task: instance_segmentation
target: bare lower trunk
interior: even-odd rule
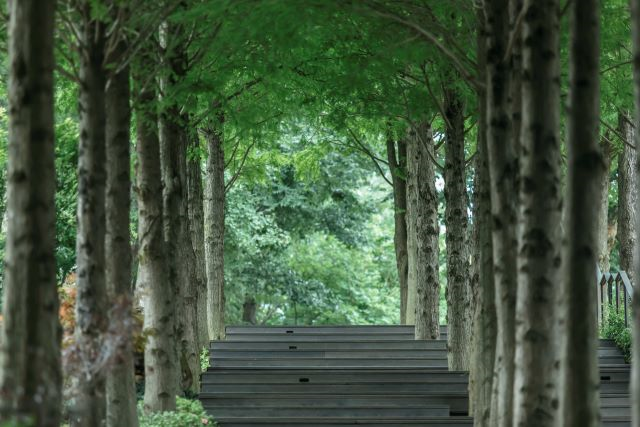
[[[489,173],[486,139],[486,103],[480,102],[479,131],[476,159],[474,229],[476,252],[474,258],[477,286],[475,294],[475,313],[472,338],[472,360],[470,368],[470,394],[471,414],[474,418],[474,426],[490,427],[490,414],[492,393],[493,369],[495,361],[496,341],[496,320],[491,231],[491,207]],[[481,92],[479,99],[483,100],[486,95]]]
[[[107,393],[107,426],[113,427],[124,426],[138,426],[132,340],[132,300],[133,296],[131,284],[132,266],[130,226],[131,193],[130,136],[131,115],[129,77],[129,70],[127,66],[123,71],[111,76],[110,83],[106,92],[106,147],[107,169],[106,194],[106,282],[112,314],[111,325],[116,324],[124,326],[119,334],[114,362],[108,371],[106,387]],[[117,57],[126,50],[126,46],[121,42],[117,48]]]
[[[467,213],[468,197],[466,187],[464,137],[464,106],[458,94],[452,90],[445,91],[446,137],[445,149],[446,155],[444,178],[445,178],[445,206],[447,261],[447,280],[448,362],[450,370],[469,370],[472,311],[469,283],[469,254],[467,244],[468,217]]]
[[[220,115],[215,125],[205,131],[208,152],[205,202],[205,253],[207,280],[208,329],[210,338],[214,340],[224,339],[225,333],[224,253],[225,211],[225,189],[224,172],[225,164],[223,144],[223,119]]]
[[[568,175],[566,245],[564,255],[563,289],[558,310],[562,310],[565,327],[561,359],[561,397],[560,402],[561,426],[594,427],[600,426],[599,393],[597,310],[594,283],[598,250],[598,218],[600,211],[592,207],[601,199],[602,177],[605,170],[599,143],[599,0],[583,0],[571,5],[570,73],[571,77],[568,153]]]
[[[255,298],[251,297],[252,296],[247,295],[243,304],[243,308],[242,321],[249,324],[253,325],[257,325],[257,304]]]
[[[154,91],[147,89],[138,94],[136,115],[137,133],[137,188],[139,264],[138,268],[137,287],[142,295],[144,311],[144,334],[147,338],[145,349],[145,382],[144,409],[148,412],[158,412],[174,410],[176,406],[177,382],[180,370],[177,358],[177,340],[174,321],[176,315],[174,294],[169,278],[168,261],[164,239],[163,211],[162,190],[162,178],[160,156],[160,148]],[[144,69],[136,70],[136,82],[146,82],[146,74]]]
[[[620,113],[619,118],[618,130],[628,143],[622,144],[622,152],[619,157],[618,164],[618,232],[620,269],[627,272],[631,272],[630,278],[633,278],[634,255],[637,251],[637,206],[638,200],[637,179],[638,157],[636,150],[628,145],[634,140],[634,131],[630,122],[630,118],[624,113]]]
[[[610,186],[610,173],[612,150],[611,144],[607,139],[603,139],[601,144],[602,148],[602,154],[605,167],[605,170],[601,177],[599,189],[599,206],[600,208],[598,218],[598,266],[602,272],[610,272],[609,225],[609,201],[608,201]]]
[[[190,151],[187,166],[188,196],[189,223],[191,235],[191,239],[194,251],[196,264],[196,273],[198,277],[197,304],[198,345],[199,349],[207,348],[209,339],[207,325],[207,287],[205,257],[204,236],[204,209],[201,161],[199,146],[199,140],[196,134],[191,137]]]
[[[82,51],[80,65],[80,140],[78,155],[78,218],[76,250],[77,275],[76,324],[76,342],[80,351],[85,353],[81,363],[92,365],[83,367],[89,374],[82,373],[77,377],[76,402],[70,424],[80,426],[101,425],[105,418],[106,403],[105,396],[105,370],[100,366],[95,366],[96,355],[101,354],[105,331],[108,327],[107,300],[105,277],[105,148],[105,89],[106,77],[104,67],[104,23],[94,20],[89,2],[83,2],[81,6],[82,20]]]
[[[633,298],[632,307],[633,324],[632,327],[632,375],[631,379],[632,403],[632,419],[633,427],[640,427],[640,298]],[[631,18],[634,65],[635,124],[637,130],[640,126],[640,0],[631,0]],[[640,277],[640,254],[636,253],[636,257],[634,267],[635,277]],[[640,155],[640,132],[636,132],[634,141],[637,151],[637,155]],[[640,224],[636,224],[636,231],[640,230]],[[635,207],[640,210],[640,206]]]
[[[439,264],[438,253],[438,234],[439,230],[437,216],[438,200],[435,187],[435,170],[429,152],[433,155],[433,142],[431,130],[428,124],[422,122],[412,133],[407,151],[407,163],[408,179],[412,181],[415,194],[416,205],[415,210],[415,239],[416,245],[415,290],[409,290],[408,307],[412,310],[407,312],[407,320],[409,324],[415,324],[416,330],[416,339],[439,339],[439,309],[440,293],[438,269]],[[409,318],[412,313],[416,318]]]
[[[10,1],[9,46],[9,136],[7,186],[7,208],[8,216],[6,240],[3,315],[0,363],[0,422],[6,422],[10,425],[56,426],[60,424],[62,399],[61,386],[60,348],[61,330],[58,318],[55,253],[55,192],[53,71],[54,67],[53,36],[55,1]]]
[[[179,343],[178,355],[181,368],[181,389],[188,393],[198,393],[200,369],[197,329],[197,283],[195,258],[188,221],[186,168],[187,142],[188,144],[187,118],[181,115],[178,109],[171,107],[161,118],[160,136],[163,177],[163,192],[165,216],[169,226],[165,225],[165,241],[167,245],[169,261],[169,276],[176,300],[176,327]]]
[[[511,78],[508,64],[505,60],[509,36],[509,2],[505,0],[490,0],[485,2],[488,35],[487,42],[487,139],[490,179],[492,236],[497,327],[496,352],[492,395],[490,425],[497,427],[511,426],[513,419],[513,393],[515,338],[515,309],[517,285],[516,253],[517,249],[516,227],[517,219],[516,211],[518,162],[515,154],[517,145],[512,136],[511,121],[509,106],[510,82]]]
[[[521,207],[519,230],[520,238],[518,254],[518,282],[516,316],[516,365],[514,389],[514,426],[552,426],[557,422],[559,393],[557,381],[559,358],[554,334],[556,299],[556,289],[561,277],[561,243],[562,195],[559,121],[560,91],[558,1],[548,1],[543,5],[539,2],[528,0],[524,4],[525,14],[523,33],[523,104],[520,201]]]
[[[415,316],[415,291],[408,290],[408,275],[407,224],[406,220],[407,200],[407,185],[405,177],[406,169],[406,158],[407,152],[406,141],[400,140],[396,143],[391,139],[387,139],[387,155],[393,184],[394,206],[394,244],[400,289],[400,316],[402,324],[413,324]]]
[[[417,234],[416,230],[417,222],[417,216],[421,207],[418,200],[418,187],[423,183],[418,183],[416,173],[418,165],[415,163],[420,160],[419,153],[420,146],[415,129],[411,128],[407,136],[407,148],[406,193],[406,205],[405,218],[406,228],[407,270],[407,281],[405,290],[401,289],[401,324],[406,324],[407,315],[406,310],[407,290],[411,289],[414,294],[417,288],[417,271],[419,267],[417,248]]]

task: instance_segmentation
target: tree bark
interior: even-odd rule
[[[190,139],[190,151],[187,166],[188,202],[189,222],[192,241],[196,264],[196,273],[198,277],[197,304],[198,349],[208,348],[209,334],[208,335],[207,306],[207,288],[204,239],[204,208],[201,160],[200,151],[200,144],[197,134],[194,133]]]
[[[445,148],[445,169],[444,174],[445,184],[444,193],[446,202],[445,208],[447,257],[447,278],[448,362],[450,370],[469,370],[472,313],[469,283],[469,255],[467,243],[468,217],[467,213],[468,197],[466,190],[464,132],[464,105],[458,94],[453,90],[445,90],[444,112],[446,117]]]
[[[599,395],[597,304],[594,288],[599,243],[598,230],[600,211],[593,208],[602,196],[601,191],[605,166],[599,144],[600,73],[599,66],[600,44],[599,29],[599,0],[584,0],[571,6],[570,79],[570,107],[568,137],[568,185],[566,243],[564,254],[563,288],[559,306],[564,322],[561,362],[561,391],[560,408],[563,426],[591,426],[600,426]]]
[[[92,16],[91,2],[85,1],[80,4],[81,22],[80,87],[79,91],[80,141],[78,155],[78,218],[76,252],[77,274],[76,323],[76,342],[80,351],[84,353],[80,363],[85,364],[79,372],[87,371],[76,378],[78,383],[75,392],[76,405],[71,417],[71,424],[80,426],[99,425],[104,421],[106,413],[105,384],[105,370],[94,364],[102,350],[102,346],[108,325],[107,296],[105,277],[105,187],[106,181],[105,162],[106,158],[105,143],[105,95],[106,73],[104,67],[105,25]]]
[[[105,252],[106,282],[111,308],[111,324],[117,323],[123,327],[119,333],[114,361],[108,372],[106,385],[107,397],[107,426],[137,426],[136,395],[132,341],[132,303],[133,295],[131,283],[132,267],[130,224],[131,196],[130,134],[131,116],[129,76],[129,68],[125,67],[122,71],[111,76],[106,92],[106,158],[107,162],[106,199],[106,241]],[[110,62],[115,65],[127,49],[126,43],[120,41],[114,50],[114,57]]]
[[[496,352],[492,395],[490,425],[497,427],[511,426],[513,419],[513,394],[515,339],[515,310],[517,287],[517,275],[516,260],[517,242],[516,231],[517,215],[516,210],[518,163],[516,155],[516,143],[513,138],[509,105],[511,78],[509,64],[505,61],[509,36],[509,0],[490,0],[485,2],[487,22],[487,141],[490,177],[491,216],[497,328]]]
[[[251,297],[252,296],[247,295],[243,304],[243,308],[242,321],[249,324],[253,325],[257,325],[257,304],[255,298]]]
[[[419,267],[417,241],[417,216],[421,208],[423,209],[422,203],[418,199],[418,187],[423,183],[418,183],[416,173],[418,166],[416,162],[420,160],[420,142],[417,138],[417,132],[412,126],[407,133],[407,159],[405,187],[406,189],[406,204],[405,221],[406,225],[407,273],[406,291],[401,289],[401,324],[406,324],[407,315],[406,311],[408,290],[411,289],[414,294],[417,289],[417,271]]]
[[[175,298],[169,278],[168,260],[164,238],[163,200],[158,195],[162,194],[162,178],[158,129],[158,118],[155,110],[156,95],[153,89],[140,87],[136,104],[137,172],[138,237],[139,241],[137,287],[143,295],[144,319],[144,333],[147,338],[145,349],[145,383],[144,408],[146,412],[159,412],[175,410],[180,368],[177,356],[178,342],[175,329]],[[145,68],[137,67],[135,82],[146,82]]]
[[[632,406],[632,423],[633,427],[640,427],[640,298],[635,297],[632,301],[632,314],[633,318],[632,333],[632,374],[631,378]],[[636,130],[640,125],[640,0],[631,0],[631,17],[633,56],[635,112],[635,122]],[[635,272],[635,277],[640,277],[640,254],[636,253],[634,274]],[[634,140],[638,156],[640,154],[640,132],[635,132],[635,138]],[[636,232],[640,229],[640,224],[636,224]],[[640,210],[640,206],[635,207]]]
[[[205,132],[208,153],[207,164],[207,171],[205,191],[205,253],[207,280],[208,329],[210,339],[215,340],[224,339],[225,333],[224,257],[225,207],[225,184],[224,175],[225,163],[223,141],[223,131],[224,117],[220,114]]]
[[[473,325],[472,346],[473,350],[470,369],[471,391],[471,408],[475,426],[489,427],[492,393],[493,372],[495,360],[497,327],[496,320],[495,295],[493,276],[493,267],[491,229],[491,207],[489,173],[486,133],[486,103],[481,101],[487,96],[481,91],[480,95],[479,130],[477,152],[475,186],[475,222],[474,226],[476,253],[474,258],[477,275],[477,289],[475,303],[475,315]]]
[[[618,162],[618,233],[620,270],[630,273],[629,279],[633,279],[634,256],[637,252],[637,208],[638,200],[637,179],[638,157],[635,148],[629,146],[634,139],[634,131],[626,112],[618,115],[618,132],[627,140],[622,145],[622,150]]]
[[[55,1],[20,0],[10,2],[9,43],[9,134],[7,188],[7,201],[8,219],[5,252],[4,309],[0,362],[0,421],[37,426],[57,426],[61,423],[62,379],[60,360],[61,327],[58,318],[58,299],[56,281],[55,242],[55,209],[54,98],[53,71],[54,67],[53,40]]]
[[[557,381],[559,356],[553,331],[556,320],[556,288],[561,278],[561,245],[562,197],[559,119],[560,91],[558,1],[552,0],[544,3],[528,0],[524,4],[525,12],[523,35],[523,82],[522,95],[523,103],[520,200],[521,208],[519,221],[518,280],[516,315],[516,360],[514,410],[514,425],[553,426],[558,418],[558,403],[559,393]]]
[[[609,235],[609,206],[610,176],[610,172],[612,157],[612,146],[608,139],[603,138],[601,143],[602,149],[602,154],[605,170],[601,177],[599,189],[599,206],[600,208],[598,218],[598,266],[602,272],[606,272],[610,271],[610,258]]]
[[[389,138],[387,140],[387,154],[389,166],[392,178],[394,202],[394,245],[396,256],[396,261],[400,286],[400,316],[402,324],[414,324],[415,320],[415,290],[408,290],[408,272],[407,223],[406,219],[407,201],[406,164],[406,141],[400,140],[396,142]]]
[[[407,323],[416,325],[415,338],[419,340],[439,338],[439,311],[440,291],[439,282],[438,235],[439,231],[437,214],[438,200],[435,185],[435,174],[434,165],[431,159],[433,152],[433,142],[431,130],[428,124],[423,122],[418,125],[417,129],[412,130],[407,149],[407,180],[412,183],[411,187],[416,201],[415,212],[411,214],[414,219],[415,256],[417,261],[415,267],[415,287],[408,291],[408,299]]]

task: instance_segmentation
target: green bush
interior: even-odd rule
[[[207,426],[217,426],[212,418],[206,414],[201,403],[197,400],[189,400],[184,398],[178,397],[176,411],[172,411],[148,414],[144,413],[141,402],[139,406],[139,421],[140,427],[194,427],[206,425]]]
[[[601,332],[601,336],[604,338],[612,339],[621,350],[623,353],[626,361],[630,363],[631,355],[631,331],[629,327],[625,325],[624,312],[622,311],[617,311],[614,306],[610,306],[605,313],[605,319],[602,325]]]

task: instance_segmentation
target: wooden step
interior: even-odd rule
[[[325,367],[339,367],[355,369],[375,368],[386,369],[390,367],[397,369],[417,368],[448,369],[447,358],[432,358],[434,359],[420,358],[415,359],[407,358],[383,359],[361,358],[293,358],[270,359],[248,358],[230,358],[226,359],[216,358],[210,358],[210,366],[224,368],[234,367],[269,368],[282,368],[315,369]]]
[[[272,427],[276,426],[297,427],[337,427],[358,425],[361,426],[366,425],[380,427],[402,427],[408,425],[432,427],[440,426],[455,427],[465,427],[472,426],[473,422],[472,418],[466,417],[437,418],[429,417],[406,417],[394,420],[390,419],[386,420],[381,420],[377,418],[364,417],[360,417],[353,419],[319,418],[292,418],[277,417],[268,419],[244,418],[237,418],[233,419],[219,418],[216,421],[220,427],[230,426],[237,427],[263,427],[267,426]]]
[[[258,333],[267,334],[289,334],[306,333],[329,334],[359,334],[380,333],[391,334],[395,333],[410,334],[415,334],[415,327],[411,325],[357,325],[335,326],[257,326],[230,325],[225,328],[226,335],[241,334],[254,334]],[[445,331],[447,327],[441,326],[441,331]]]
[[[368,417],[382,419],[397,419],[403,417],[449,417],[449,407],[445,405],[432,406],[422,405],[406,406],[402,408],[379,408],[368,406],[346,408],[342,407],[325,407],[321,408],[301,406],[296,406],[286,402],[275,408],[268,407],[240,406],[212,406],[205,400],[203,404],[204,409],[216,419],[227,418],[241,418],[245,417],[258,418],[289,417],[349,418]]]
[[[369,407],[376,408],[399,408],[429,406],[448,406],[451,414],[458,416],[468,416],[468,392],[449,392],[437,391],[433,393],[428,393],[403,395],[390,393],[386,395],[352,394],[340,394],[286,393],[278,393],[272,392],[258,393],[250,392],[240,393],[202,392],[199,397],[203,404],[208,407],[227,406],[254,407],[265,408],[263,407],[278,408],[285,403],[296,407],[335,408]]]
[[[267,341],[280,342],[284,341],[289,342],[307,342],[312,341],[316,342],[321,341],[325,342],[332,341],[346,342],[369,341],[413,341],[414,337],[413,333],[382,333],[350,334],[345,333],[333,334],[311,333],[283,334],[242,333],[244,334],[230,334],[226,336],[226,341],[244,341],[263,342]]]
[[[284,340],[282,341],[266,341],[262,342],[246,341],[210,341],[210,350],[214,351],[221,350],[271,350],[275,351],[294,350],[324,351],[331,350],[335,351],[342,350],[446,350],[446,341],[438,340],[424,340],[386,341],[367,340],[350,342],[348,341],[323,341],[297,342]]]
[[[426,358],[430,359],[439,358],[447,359],[447,354],[446,350],[386,350],[371,349],[355,350],[350,349],[340,350],[298,350],[293,350],[216,350],[211,352],[211,357],[215,359],[222,358],[263,358],[267,359],[274,358],[348,358],[366,358],[385,359],[408,358]],[[611,358],[617,356],[606,356]]]

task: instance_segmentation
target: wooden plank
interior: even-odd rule
[[[212,359],[237,358],[344,358],[357,358],[394,359],[406,358],[447,359],[447,354],[446,350],[378,350],[374,349],[364,350],[326,350],[322,351],[310,350],[290,350],[279,351],[269,350],[219,350],[211,352]],[[609,358],[615,358],[620,356],[606,356]]]
[[[264,383],[252,384],[248,383],[234,384],[202,384],[201,392],[224,393],[270,393],[297,394],[355,394],[380,395],[384,396],[395,395],[428,394],[437,394],[455,392],[466,393],[467,385],[456,383],[369,383],[355,384],[272,384]]]
[[[358,333],[362,334],[371,333],[400,333],[415,334],[415,327],[411,325],[357,325],[335,326],[267,326],[231,325],[226,327],[226,334],[254,334],[258,333],[275,334],[317,333],[336,334],[334,333],[354,334]]]
[[[290,406],[286,404],[277,408],[258,408],[250,406],[241,407],[235,406],[211,406],[205,403],[203,408],[216,419],[219,418],[242,417],[268,418],[277,417],[321,417],[344,418],[371,417],[383,419],[396,419],[402,417],[449,417],[449,407],[445,405],[433,406],[429,407],[425,406],[408,406],[404,408],[389,408],[359,407],[343,408],[337,407],[313,408]]]
[[[414,341],[414,334],[381,334],[377,333],[363,334],[293,334],[263,334],[257,333],[255,334],[233,334],[225,336],[227,341],[279,342],[307,342],[311,341],[316,342],[327,342],[331,341],[346,342],[358,342],[375,340],[382,341]]]
[[[353,358],[349,359],[345,358],[340,359],[310,358],[265,359],[251,358],[240,358],[222,359],[210,358],[210,366],[223,368],[234,367],[271,368],[280,368],[287,367],[301,369],[299,368],[313,369],[325,367],[340,367],[356,369],[365,368],[375,368],[386,369],[393,368],[397,369],[416,368],[437,368],[448,369],[448,364],[446,358],[426,359],[412,359],[408,358],[400,359],[357,359]]]
[[[391,350],[446,350],[446,341],[438,340],[418,341],[414,340],[392,341],[383,341],[367,340],[351,342],[345,341],[295,342],[284,341],[271,342],[265,341],[261,342],[247,341],[210,341],[210,350],[315,350],[343,350],[350,349],[355,350],[368,349]]]
[[[324,418],[320,419],[307,417],[304,418],[278,417],[266,419],[246,418],[237,419],[218,418],[217,421],[220,427],[230,426],[237,427],[263,427],[267,426],[272,427],[276,426],[299,427],[338,427],[354,425],[367,425],[379,427],[402,427],[407,425],[426,426],[430,426],[465,427],[473,425],[473,420],[468,417],[442,418],[424,417],[418,417],[404,418],[401,420],[381,420],[376,418],[360,417],[349,420],[332,418]]]

